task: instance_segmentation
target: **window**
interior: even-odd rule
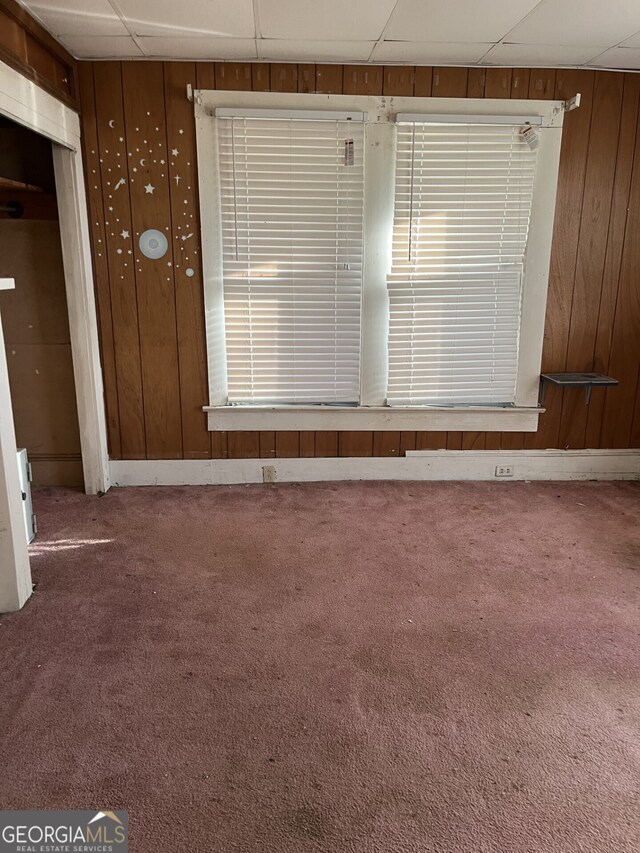
[[[389,275],[390,319],[388,400],[391,405],[426,404],[513,404],[515,400],[523,270],[531,210],[537,150],[530,148],[517,125],[414,122],[398,123],[392,267]]]
[[[360,341],[363,233],[363,122],[344,117],[335,119],[253,118],[220,117],[218,131],[222,221],[225,330],[229,403],[357,403],[359,399]]]
[[[545,101],[478,101],[222,92],[199,92],[196,107],[210,391],[209,424],[211,429],[535,429],[547,279],[564,104]]]

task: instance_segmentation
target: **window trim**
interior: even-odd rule
[[[563,101],[390,97],[199,90],[194,93],[199,184],[209,395],[209,405],[204,406],[210,430],[277,429],[397,430],[401,429],[535,431],[542,408],[537,405],[560,150],[565,107]],[[219,108],[236,110],[325,111],[347,110],[365,113],[365,190],[361,352],[361,400],[359,406],[227,406],[220,191],[215,110]],[[523,295],[519,353],[515,405],[506,407],[386,407],[387,349],[378,345],[388,326],[386,275],[391,254],[394,197],[395,119],[399,113],[465,120],[507,116],[520,119],[524,116],[541,120],[537,127],[540,139],[531,219],[524,270]]]

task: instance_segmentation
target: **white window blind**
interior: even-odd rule
[[[363,223],[363,122],[346,120],[229,117],[217,119],[220,169],[223,241],[223,280],[229,402],[263,404],[358,402],[359,393]]]
[[[536,154],[522,137],[519,126],[478,124],[438,124],[398,123],[392,267],[388,280],[390,305],[388,402],[392,405],[507,404],[514,403],[517,372],[523,266],[531,213]]]

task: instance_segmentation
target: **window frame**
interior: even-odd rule
[[[204,406],[210,430],[408,430],[536,431],[541,408],[538,403],[539,384],[558,172],[565,101],[490,99],[392,97],[198,90],[194,94],[197,147],[209,395],[209,404]],[[364,239],[361,346],[360,405],[227,405],[226,398],[227,379],[223,291],[221,198],[217,146],[217,123],[214,111],[219,108],[244,110],[267,109],[292,114],[301,110],[344,111],[365,112]],[[434,118],[509,117],[538,119],[539,144],[531,219],[524,268],[522,306],[515,406],[386,406],[387,348],[379,345],[388,335],[387,271],[390,267],[394,208],[395,124],[397,114],[425,115]]]

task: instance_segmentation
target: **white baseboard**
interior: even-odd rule
[[[405,457],[291,458],[204,460],[111,460],[110,465],[111,481],[114,486],[237,484],[265,482],[264,467],[274,468],[276,482],[297,482],[359,480],[509,481],[524,480],[640,480],[640,450],[462,451],[408,451]],[[496,476],[498,467],[512,469],[506,476]]]

